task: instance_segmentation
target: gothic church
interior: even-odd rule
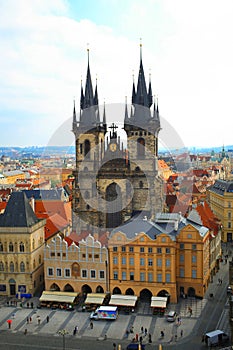
[[[142,60],[142,53],[140,47],[140,62],[137,86],[133,82],[132,93],[132,106],[129,114],[127,104],[125,105],[124,128],[127,135],[127,145],[125,149],[117,133],[117,125],[113,124],[107,127],[105,106],[101,117],[99,106],[97,84],[93,91],[88,52],[88,62],[85,89],[81,86],[80,113],[77,117],[75,106],[73,112],[73,124],[72,129],[75,136],[76,156],[76,168],[74,172],[73,199],[72,207],[73,215],[73,229],[78,233],[86,229],[92,233],[107,229],[108,231],[121,225],[130,219],[139,217],[153,220],[157,212],[162,212],[164,203],[163,182],[157,172],[158,162],[158,134],[160,130],[160,121],[158,103],[153,101],[151,80],[147,89]]]

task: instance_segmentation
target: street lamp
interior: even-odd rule
[[[61,330],[60,331],[59,329],[58,334],[63,336],[63,350],[65,350],[65,335],[69,334],[69,332],[67,330],[63,329]]]

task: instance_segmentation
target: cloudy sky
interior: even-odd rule
[[[233,0],[194,0],[85,0],[0,0],[0,110],[1,146],[48,145],[55,134],[60,135],[56,138],[62,144],[72,143],[74,137],[70,131],[74,97],[79,104],[81,79],[85,80],[87,61],[87,44],[89,44],[91,72],[93,83],[97,76],[100,105],[105,101],[107,106],[124,105],[126,95],[130,103],[132,86],[132,73],[137,77],[139,65],[139,44],[142,37],[142,52],[144,68],[147,81],[151,72],[153,93],[158,97],[161,117],[164,121],[161,136],[161,143],[166,143],[167,138],[164,126],[169,125],[185,146],[209,147],[233,144],[232,130],[233,106],[232,98],[233,88],[233,48],[232,44],[233,22]],[[123,121],[123,113],[117,113],[116,121]],[[63,128],[68,135],[67,139],[62,133]]]

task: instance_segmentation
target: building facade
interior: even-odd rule
[[[43,260],[44,238],[44,232],[45,220],[39,220],[34,213],[30,205],[28,200],[23,192],[13,192],[6,207],[4,214],[0,214],[0,295],[11,296],[15,296],[18,294],[29,294],[34,295],[34,293],[42,288],[44,280],[43,275]]]
[[[217,180],[213,185],[208,188],[208,198],[210,206],[214,213],[222,223],[222,242],[232,242],[233,238],[233,181]]]
[[[45,247],[44,254],[45,289],[47,291],[54,291],[75,292],[85,294],[95,292],[103,293],[108,291],[108,253],[106,247],[102,246],[100,242],[95,240],[93,236],[90,235],[75,244],[66,237],[63,240],[60,235],[56,235]]]

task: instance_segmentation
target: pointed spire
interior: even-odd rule
[[[140,65],[138,79],[136,96],[135,100],[135,104],[141,105],[145,107],[149,107],[148,96],[147,91],[145,78],[143,66],[142,61],[142,44],[140,40]]]
[[[73,114],[73,126],[72,124],[73,128],[72,126],[73,133],[77,128],[77,124],[76,113],[75,102],[75,98],[74,100],[73,103],[74,101]]]
[[[148,93],[148,97],[149,109],[152,105],[153,101],[152,91],[151,80],[151,72],[149,75],[149,82]]]
[[[84,96],[82,82],[82,77],[81,80],[81,88],[80,103],[80,109],[82,110],[84,107]]]
[[[89,61],[89,47],[87,48],[88,58],[88,63],[86,79],[85,91],[84,104],[84,108],[88,108],[94,106],[94,101],[93,90],[91,77]]]
[[[125,96],[125,116],[124,120],[127,121],[129,119],[128,116],[127,100],[127,96]]]
[[[97,82],[97,76],[96,79],[96,85],[95,90],[94,101],[94,105],[98,105],[98,97]]]
[[[135,84],[134,77],[134,70],[133,72],[133,76],[132,74],[133,80],[132,95],[132,104],[136,103],[135,102],[136,96]]]
[[[105,101],[104,101],[103,116],[103,126],[105,129],[106,132],[107,130],[106,115],[105,105]]]

